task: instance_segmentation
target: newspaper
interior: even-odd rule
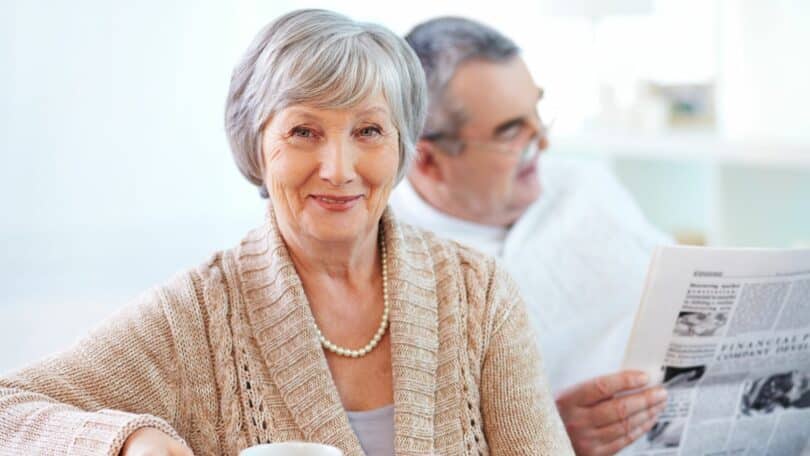
[[[650,455],[810,455],[810,249],[724,249],[689,247],[661,247],[653,255],[642,299],[625,356],[624,368],[646,371],[655,383],[664,383],[669,395],[667,406],[654,427],[623,454]]]

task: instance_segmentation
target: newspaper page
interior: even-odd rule
[[[668,404],[655,426],[630,447],[627,455],[810,455],[810,249],[723,249],[675,246],[659,248],[653,255],[641,303],[625,356],[624,368],[646,371],[655,383],[663,383],[669,392]]]

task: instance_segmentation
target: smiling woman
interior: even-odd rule
[[[384,98],[383,108],[390,112],[389,120],[399,133],[398,140],[400,158],[397,181],[402,178],[415,151],[415,142],[423,126],[427,103],[423,72],[417,58],[405,42],[384,28],[375,24],[350,22],[336,24],[330,21],[334,13],[311,10],[308,17],[292,14],[283,16],[260,31],[234,70],[226,108],[226,128],[237,165],[245,177],[262,187],[261,138],[266,122],[286,107],[305,104],[314,108],[338,110],[356,106],[377,94]]]
[[[523,303],[513,282],[490,258],[399,222],[386,209],[391,189],[404,176],[425,117],[425,80],[418,59],[405,41],[384,28],[320,10],[300,10],[285,15],[261,30],[234,71],[226,106],[226,129],[238,168],[269,199],[267,223],[248,233],[237,247],[215,253],[211,259],[147,293],[69,351],[0,379],[0,454],[234,454],[255,443],[301,440],[331,444],[349,455],[390,456],[394,454],[571,454],[570,446],[546,385]]]
[[[400,162],[397,130],[393,123],[384,96],[375,94],[357,105],[343,110],[320,109],[306,106],[298,106],[285,109],[268,122],[263,132],[263,178],[282,230],[293,232],[308,242],[319,240],[347,241],[362,233],[376,233],[375,227],[383,212],[394,184]]]

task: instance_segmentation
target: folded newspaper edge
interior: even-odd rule
[[[623,368],[641,370],[649,374],[653,384],[663,383],[669,393],[668,403],[657,424],[624,454],[686,455],[699,454],[727,455],[748,454],[810,454],[810,249],[709,248],[703,247],[667,246],[658,248],[652,256],[646,281],[623,363]]]

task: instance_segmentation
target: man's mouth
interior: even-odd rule
[[[529,164],[523,167],[518,171],[517,176],[518,179],[523,179],[527,177],[531,176],[535,174],[537,169],[537,161]]]

